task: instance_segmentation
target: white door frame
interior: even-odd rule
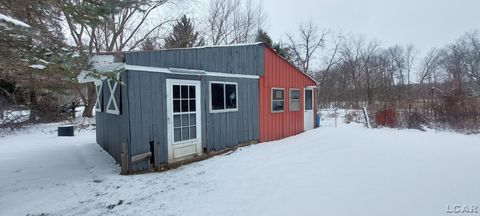
[[[304,97],[303,105],[304,111],[304,131],[309,130],[314,128],[314,117],[315,113],[314,112],[315,102],[314,97],[315,99],[315,94],[314,89],[316,88],[310,87],[305,87],[304,90],[303,99]],[[312,101],[312,106],[310,110],[306,110],[306,91],[308,90],[312,91],[311,99]],[[310,117],[308,121],[305,121],[307,118],[309,114],[310,116]]]
[[[166,99],[167,107],[167,129],[168,151],[168,163],[175,162],[190,158],[194,156],[201,156],[202,152],[202,144],[201,121],[201,116],[202,112],[201,107],[201,85],[200,81],[194,80],[167,79],[166,83],[167,101]],[[174,141],[174,129],[173,120],[174,122],[173,114],[174,116],[173,107],[173,85],[184,85],[195,86],[196,121],[196,139],[190,140],[181,141],[176,143]]]

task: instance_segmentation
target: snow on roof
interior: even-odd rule
[[[115,73],[124,70],[124,62],[114,62],[116,58],[112,55],[95,55],[91,57],[90,62],[92,66],[95,71],[89,71],[85,70],[80,73],[77,77],[77,79],[80,83],[84,83],[93,82],[97,84],[101,82],[108,77],[101,74],[108,73]]]
[[[30,26],[27,24],[23,22],[10,17],[2,14],[0,12],[0,20],[2,20],[6,22],[11,23],[18,26],[29,28]]]

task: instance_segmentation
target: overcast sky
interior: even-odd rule
[[[264,9],[268,17],[268,31],[275,40],[285,39],[285,33],[294,31],[299,23],[311,19],[322,28],[326,28],[347,33],[360,34],[369,39],[377,39],[381,41],[383,46],[398,44],[404,45],[411,43],[423,53],[434,47],[442,47],[458,38],[465,32],[480,28],[480,0],[292,0],[288,1],[270,0],[263,0]]]

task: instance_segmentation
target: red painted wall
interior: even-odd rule
[[[300,133],[304,131],[304,87],[311,86],[316,86],[316,83],[307,76],[288,63],[287,61],[277,55],[274,51],[266,47],[264,49],[264,76],[259,77],[259,141],[262,142],[280,139]],[[284,88],[284,99],[285,97],[284,111],[280,113],[271,113],[271,91],[272,87]],[[300,111],[289,111],[289,89],[292,88],[300,89]],[[314,113],[316,113],[316,88],[314,91],[315,98],[314,105]]]

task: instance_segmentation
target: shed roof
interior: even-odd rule
[[[148,53],[162,52],[175,51],[180,51],[197,50],[217,48],[233,48],[253,46],[261,46],[270,50],[274,52],[277,56],[290,65],[298,72],[307,77],[318,85],[318,82],[312,77],[308,74],[302,71],[295,65],[283,57],[278,54],[272,47],[265,43],[261,42],[257,42],[253,43],[240,44],[222,45],[210,45],[197,47],[185,48],[157,49],[159,50],[137,50],[133,51],[111,52],[102,52],[97,55],[115,55],[117,59],[116,61],[124,61],[126,62],[125,58],[125,54],[132,54],[139,53],[137,54]],[[178,68],[195,69],[190,67],[180,67]],[[256,75],[262,75],[262,73],[256,73]],[[261,57],[263,61],[263,56],[258,56]],[[152,64],[147,66],[153,66]],[[200,68],[203,69],[205,68]]]

